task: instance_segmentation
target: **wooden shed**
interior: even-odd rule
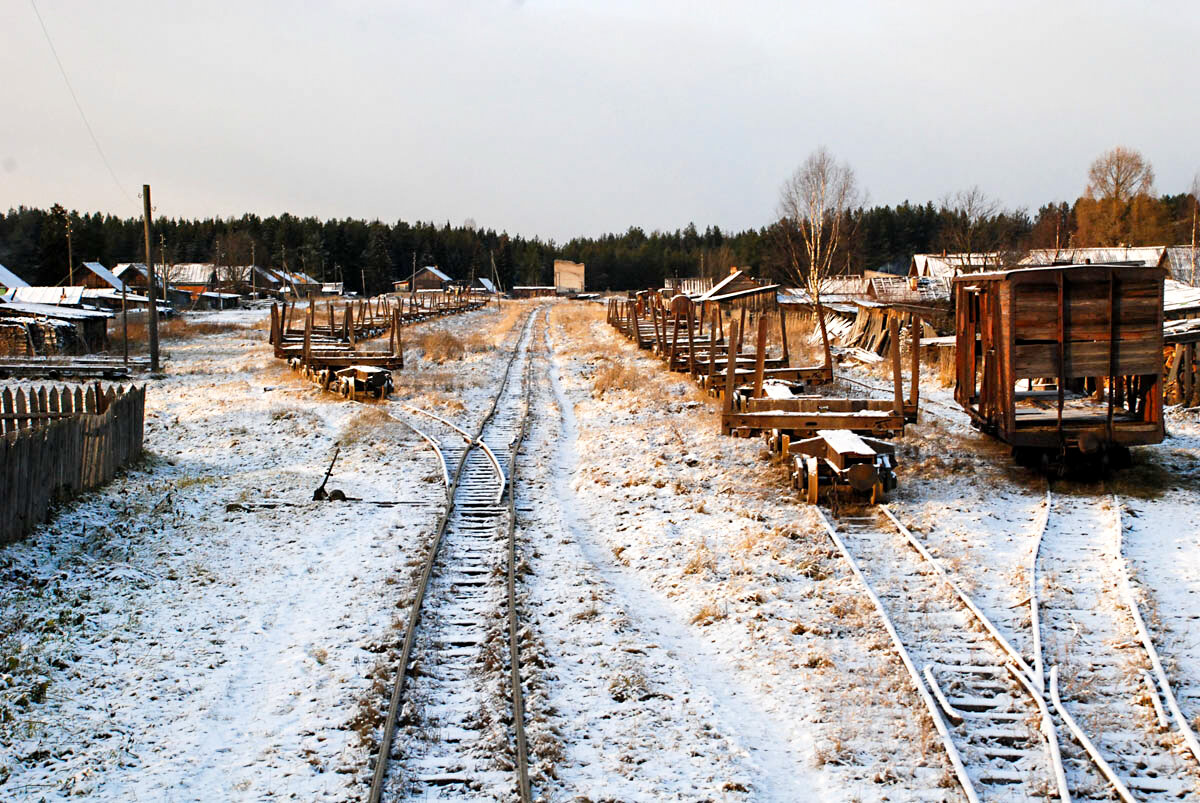
[[[954,278],[956,321],[956,399],[979,428],[1010,444],[1021,462],[1036,458],[1059,465],[1069,453],[1126,458],[1128,446],[1161,442],[1164,436],[1162,411],[1163,307],[1164,270],[1154,267],[1119,265],[1074,265],[979,273]]]

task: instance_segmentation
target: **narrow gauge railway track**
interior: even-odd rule
[[[515,457],[526,434],[532,373],[531,343],[536,311],[527,317],[491,404],[473,434],[433,413],[398,404],[399,410],[422,418],[421,428],[412,425],[440,454],[446,491],[445,508],[437,523],[412,602],[400,658],[375,761],[369,799],[373,803],[386,799],[460,799],[485,795],[487,788],[512,784],[523,802],[530,800],[515,604],[515,523],[513,501]],[[506,662],[511,708],[511,724],[487,717],[488,675],[480,665]],[[507,638],[497,636],[490,621],[507,608]],[[417,727],[401,744],[395,743],[401,715]],[[497,730],[507,731],[501,741],[512,744],[511,772],[503,767],[509,760],[496,743]],[[395,747],[401,748],[401,767],[390,760]]]
[[[1035,553],[1030,605],[1040,647],[1039,672],[1047,671],[1049,696],[1077,742],[1088,744],[1093,764],[1105,778],[1099,779],[1087,761],[1067,759],[1068,776],[1078,797],[1108,799],[1110,787],[1124,800],[1161,800],[1196,799],[1200,793],[1200,745],[1178,703],[1131,588],[1122,546],[1123,536],[1119,499],[1108,496],[1074,497],[1047,491],[1045,517]]]
[[[958,781],[969,801],[989,800],[1012,801],[1059,799],[1069,801],[1055,729],[1043,697],[1034,686],[1029,665],[916,538],[885,506],[832,520],[818,510],[827,533],[866,590],[939,733]]]

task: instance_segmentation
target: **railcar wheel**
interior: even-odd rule
[[[810,456],[805,458],[807,478],[807,500],[809,504],[816,504],[818,500],[819,480],[817,458]]]

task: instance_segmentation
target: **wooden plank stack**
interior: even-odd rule
[[[5,389],[0,395],[0,544],[19,539],[45,518],[52,502],[81,491],[95,489],[112,479],[118,470],[140,455],[143,450],[145,387],[104,387],[97,383],[84,387]]]

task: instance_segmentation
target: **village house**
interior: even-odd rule
[[[393,282],[394,292],[401,293],[411,292],[410,281],[414,284],[417,291],[440,290],[448,289],[453,280],[436,266],[425,266],[416,271],[415,275],[405,280]]]

